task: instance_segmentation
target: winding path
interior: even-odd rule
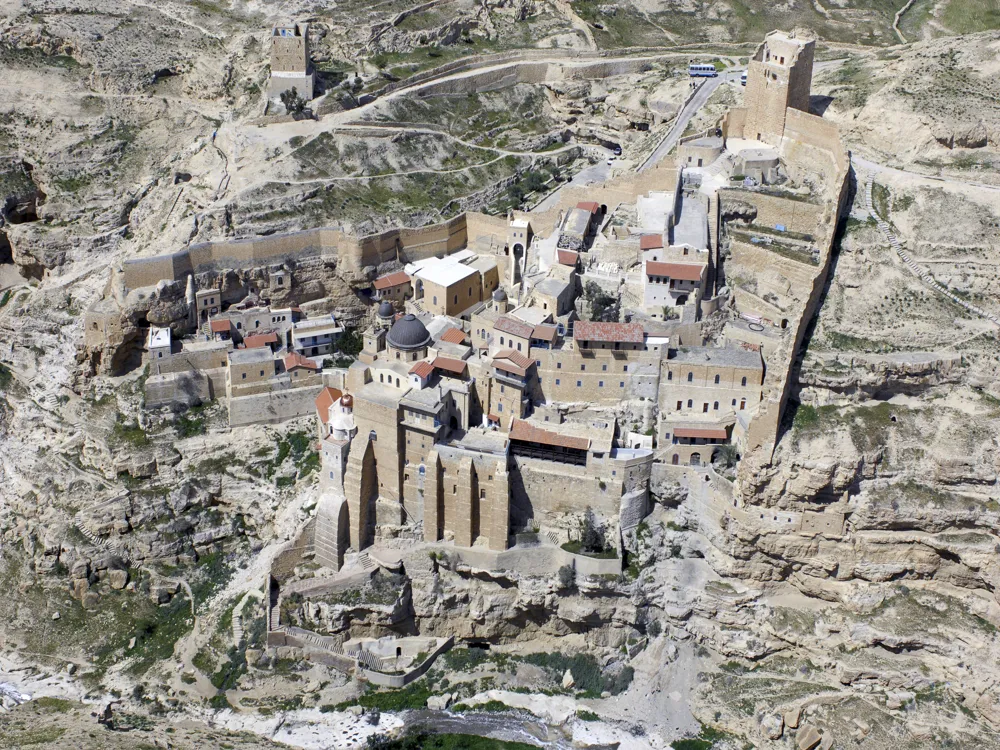
[[[995,315],[965,301],[952,292],[948,288],[936,281],[930,273],[917,265],[903,248],[889,223],[879,216],[874,207],[873,202],[872,190],[877,171],[873,169],[868,174],[865,189],[866,206],[871,217],[875,219],[879,228],[886,239],[907,267],[925,283],[931,289],[947,297],[952,301],[974,314],[989,321],[1000,328],[1000,319]]]

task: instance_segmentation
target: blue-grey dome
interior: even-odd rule
[[[507,299],[507,296],[503,288],[498,287],[492,294],[492,299],[495,301],[503,301]]]
[[[383,300],[380,304],[377,311],[378,318],[379,317],[387,320],[392,319],[395,313],[392,303],[388,300]]]
[[[426,347],[431,341],[431,337],[425,326],[412,314],[407,314],[393,324],[387,335],[388,344],[395,348],[406,351],[410,351]]]

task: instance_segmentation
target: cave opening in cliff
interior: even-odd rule
[[[0,229],[0,265],[11,264],[13,263],[13,250],[6,232]]]

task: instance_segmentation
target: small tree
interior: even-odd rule
[[[588,507],[585,512],[581,525],[581,547],[583,551],[595,553],[603,551],[604,545],[604,540],[596,521],[592,508]]]
[[[730,444],[724,444],[718,449],[714,455],[714,461],[725,468],[732,468],[737,464],[739,457],[737,446]]]
[[[574,567],[568,564],[560,567],[557,572],[557,577],[560,589],[566,589],[574,587],[576,575]]]
[[[296,87],[292,87],[290,91],[285,91],[280,94],[280,99],[288,114],[297,115],[302,113],[306,106],[306,100],[299,95]]]
[[[595,282],[589,281],[584,288],[584,296],[590,307],[592,321],[605,322],[615,322],[618,318],[618,299],[608,294]]]

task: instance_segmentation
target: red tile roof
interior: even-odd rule
[[[286,371],[290,371],[296,368],[302,367],[316,371],[321,369],[319,365],[314,361],[305,357],[299,353],[293,352],[284,357],[283,361],[285,366]]]
[[[649,234],[640,236],[640,250],[660,249],[664,247],[663,238],[662,234]]]
[[[409,275],[402,271],[398,271],[383,276],[376,279],[373,285],[376,290],[382,290],[401,285],[405,283],[409,283],[410,279]]]
[[[432,364],[434,368],[440,370],[451,373],[455,375],[463,375],[468,367],[465,361],[446,357],[439,356],[435,358]]]
[[[535,426],[524,420],[514,419],[511,428],[509,436],[511,440],[516,440],[536,443],[579,450],[588,450],[590,443],[590,439],[573,437],[535,427]]]
[[[330,387],[324,387],[315,400],[315,405],[318,412],[321,423],[326,424],[329,419],[329,411],[332,405],[339,401],[343,394],[340,390]]]
[[[557,338],[558,330],[556,326],[552,325],[540,324],[533,329],[531,337],[533,339],[537,339],[552,343]]]
[[[675,427],[673,433],[676,437],[687,438],[727,439],[728,435],[725,427],[707,427],[703,428],[691,427]]]
[[[578,321],[574,325],[574,341],[605,342],[644,343],[644,333],[643,326],[639,323],[620,323]]]
[[[464,344],[466,339],[465,334],[461,329],[455,328],[450,328],[440,336],[440,340],[448,343],[459,344]]]
[[[691,281],[700,281],[707,266],[703,264],[660,262],[650,261],[646,263],[646,274],[648,275],[668,277],[673,279]]]
[[[527,339],[529,340],[534,329],[532,325],[509,316],[501,316],[494,324],[494,330]]]
[[[498,353],[494,358],[493,363],[494,367],[507,372],[511,372],[520,376],[525,376],[529,367],[533,364],[532,360],[520,353],[513,350],[505,350]]]
[[[599,212],[600,208],[599,203],[592,201],[580,201],[576,206],[576,208],[585,210],[595,214]]]
[[[413,365],[409,371],[410,374],[415,374],[422,379],[426,379],[433,373],[434,367],[430,362],[424,361],[420,361]]]
[[[263,347],[272,344],[277,344],[279,340],[277,334],[273,332],[263,334],[247,336],[244,340],[244,348],[249,349]]]
[[[576,266],[579,259],[579,253],[567,250],[557,250],[557,259],[559,264],[571,266]]]
[[[222,320],[212,320],[210,323],[210,328],[211,332],[229,332],[233,326],[229,319],[224,319]]]

